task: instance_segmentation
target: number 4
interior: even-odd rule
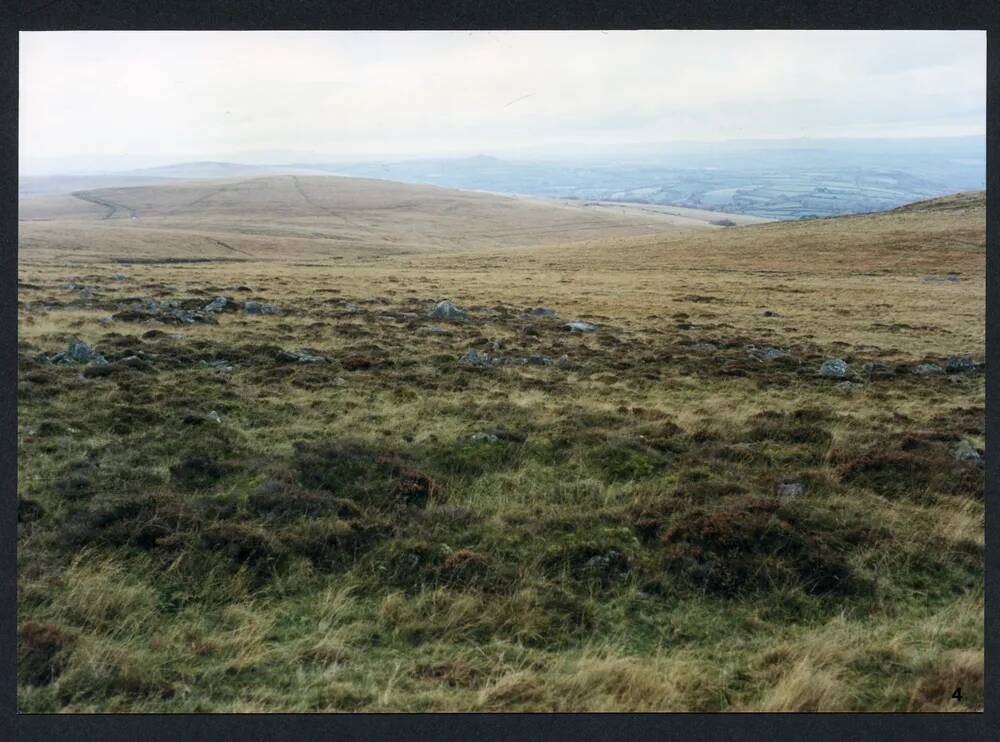
[[[951,697],[952,698],[958,701],[962,701],[961,687],[957,687]]]

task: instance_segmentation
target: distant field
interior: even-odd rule
[[[184,181],[153,185],[80,191],[73,195],[21,198],[19,212],[22,251],[74,245],[74,260],[155,253],[227,257],[337,259],[349,254],[374,256],[425,251],[567,243],[587,239],[660,234],[693,229],[714,230],[725,214],[686,209],[589,206],[552,200],[516,198],[367,179],[287,175],[238,179]],[[734,216],[734,223],[743,224],[763,220]]]
[[[696,211],[580,204],[567,206],[363,180],[285,177],[100,191],[90,205],[64,200],[22,205],[18,303],[18,708],[28,712],[585,711],[970,711],[983,709],[985,197],[963,194],[872,215],[716,228]],[[92,345],[109,363],[47,363],[74,338]],[[455,321],[427,316],[441,299],[452,299],[468,316]],[[840,359],[848,366],[843,376],[822,376],[821,363]],[[594,324],[591,333],[563,329],[570,319]]]

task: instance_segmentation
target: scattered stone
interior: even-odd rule
[[[127,280],[127,276],[125,274],[117,273],[110,276],[110,280],[114,281],[119,282]]]
[[[598,329],[596,325],[580,320],[573,320],[564,325],[563,324],[563,329],[571,332],[592,332]]]
[[[918,375],[924,375],[945,373],[943,369],[936,364],[930,363],[916,365],[911,368],[911,373]]]
[[[970,357],[960,356],[951,356],[946,359],[945,370],[949,373],[960,373],[969,372],[975,370],[975,364]]]
[[[257,302],[253,301],[249,301],[244,304],[244,311],[248,314],[273,315],[280,313],[280,308],[273,304]]]
[[[536,317],[557,318],[560,314],[556,311],[545,307],[536,307],[525,311],[526,314]]]
[[[307,363],[320,363],[328,361],[325,357],[313,354],[301,349],[297,351],[291,351],[281,350],[276,355],[277,360],[286,362]]]
[[[217,411],[213,410],[206,415],[206,419],[210,421],[218,424],[222,424],[222,419],[220,415]]]
[[[780,349],[771,347],[761,348],[757,348],[754,346],[747,346],[747,351],[750,356],[764,361],[768,361],[788,356],[788,352]]]
[[[767,317],[772,317],[779,318],[784,316],[784,315],[775,311],[769,310],[765,310],[762,314],[762,316]]]
[[[944,276],[938,275],[924,276],[922,282],[929,283],[959,282],[961,279],[958,273],[950,273]]]
[[[99,323],[106,326],[112,324],[114,321],[114,317],[109,315],[104,317],[99,320]]]
[[[504,441],[523,443],[526,438],[522,435],[499,428],[493,428],[478,432],[469,436],[469,440],[475,442],[485,442],[494,443]]]
[[[523,359],[527,365],[551,365],[551,360],[547,356],[533,355]]]
[[[571,361],[569,357],[564,354],[557,359],[556,362],[557,367],[562,368],[567,368],[571,366]]]
[[[843,359],[832,359],[824,362],[819,369],[819,373],[824,376],[841,377],[845,376],[849,371],[849,366]]]
[[[458,320],[467,318],[466,312],[458,308],[454,303],[449,300],[444,300],[437,303],[429,312],[429,316],[437,319],[452,320]]]
[[[460,357],[459,362],[461,363],[478,367],[484,367],[492,365],[492,360],[488,354],[484,353],[479,353],[474,349],[470,349],[465,354]]]
[[[105,365],[109,362],[103,356],[97,353],[87,344],[74,338],[70,341],[66,355],[69,361],[77,363],[94,363],[98,365]]]
[[[204,312],[216,312],[225,310],[229,304],[227,298],[220,296],[215,299],[204,307]]]
[[[969,441],[962,440],[956,448],[954,454],[956,460],[962,462],[973,464],[979,466],[984,466],[983,451],[973,446]]]
[[[804,494],[805,488],[804,484],[799,480],[783,480],[776,485],[776,494],[783,497],[798,497]]]

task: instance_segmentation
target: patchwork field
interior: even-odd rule
[[[24,712],[335,711],[973,711],[983,704],[984,194],[962,194],[880,214],[723,228],[650,222],[593,209],[518,204],[511,216],[485,193],[409,207],[404,221],[332,199],[273,213],[228,194],[165,199],[151,188],[124,189],[81,216],[76,201],[22,214],[19,274],[18,698]],[[452,300],[459,317],[429,316],[441,300]]]

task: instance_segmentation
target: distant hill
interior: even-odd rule
[[[371,179],[324,176],[272,175],[210,180],[171,180],[133,187],[82,190],[69,194],[20,199],[21,245],[31,249],[32,237],[47,233],[86,248],[135,250],[140,243],[167,251],[192,242],[190,232],[205,235],[209,253],[234,249],[260,257],[280,257],[283,250],[328,255],[356,252],[374,255],[390,252],[528,246],[692,231],[720,230],[730,224],[743,225],[764,221],[753,217],[681,208],[520,198]]]

